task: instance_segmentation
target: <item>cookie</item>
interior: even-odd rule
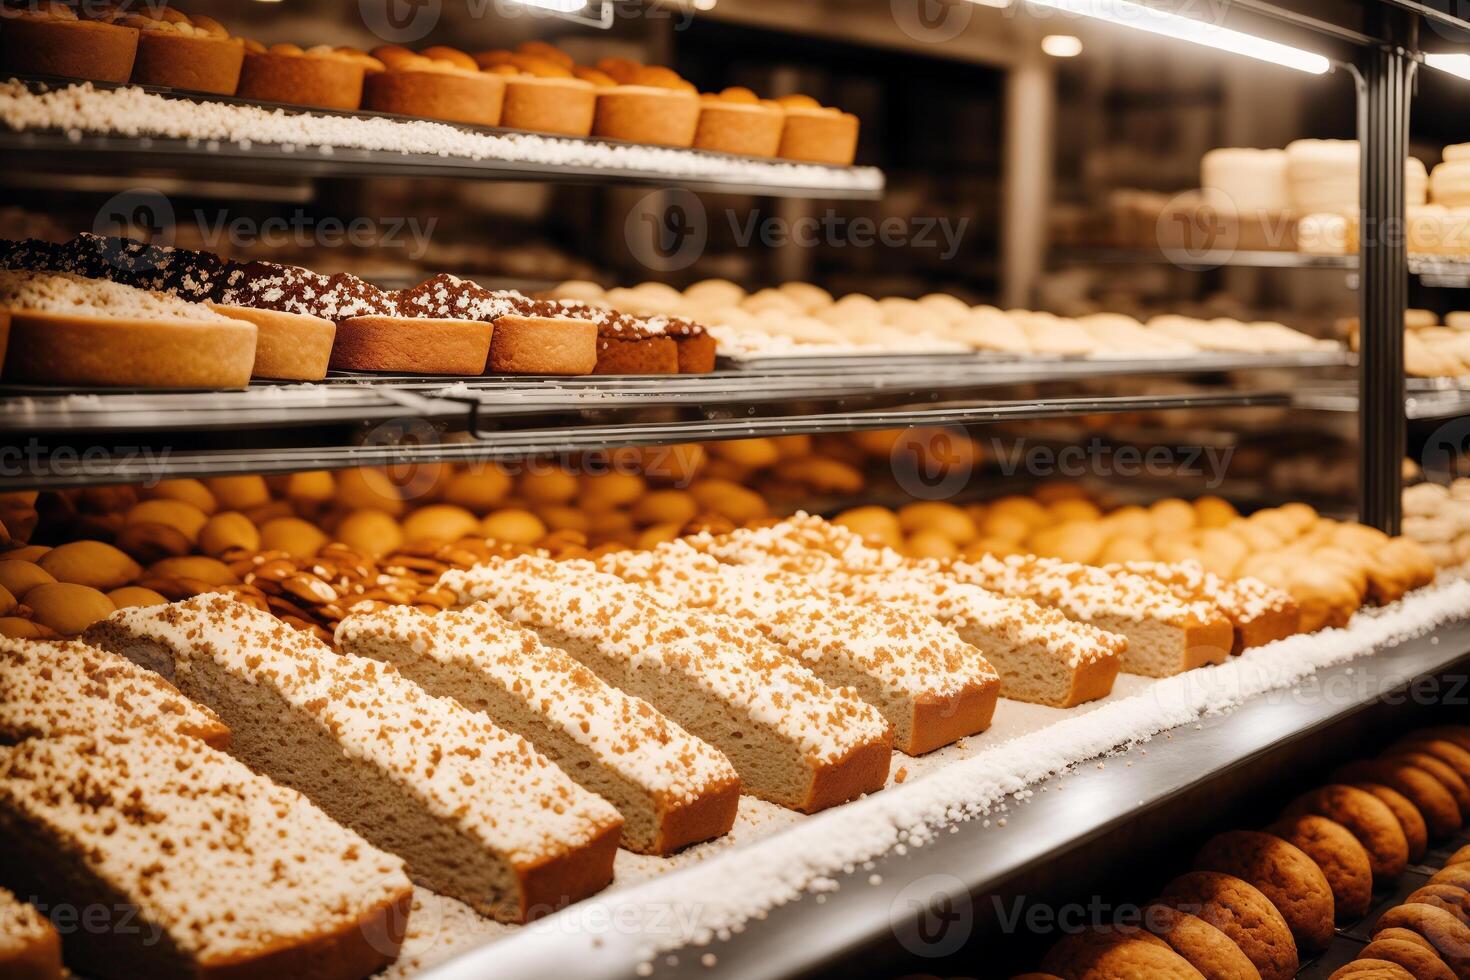
[[[1106,928],[1085,931],[1067,936],[1050,949],[1041,963],[1043,973],[1050,973],[1067,980],[1133,980],[1142,976],[1162,980],[1202,980],[1200,973],[1161,940],[1140,929],[1119,930]]]
[[[1443,884],[1464,889],[1470,890],[1470,866],[1462,865],[1450,865],[1432,874],[1427,884]]]
[[[1350,977],[1356,980],[1415,980],[1414,976],[1401,966],[1390,961],[1375,959],[1359,959],[1340,967],[1330,975],[1329,980],[1337,980]]]
[[[1431,840],[1449,836],[1461,827],[1461,818],[1458,807],[1449,791],[1427,771],[1414,765],[1392,759],[1376,759],[1355,762],[1339,768],[1334,774],[1336,778],[1349,782],[1364,781],[1380,783],[1400,792],[1419,810],[1427,825]]]
[[[1151,905],[1143,911],[1143,926],[1164,941],[1208,980],[1259,980],[1260,974],[1236,943],[1218,929],[1194,915],[1163,905]]]
[[[1404,903],[1418,903],[1440,907],[1454,915],[1463,922],[1470,923],[1470,891],[1465,886],[1438,879],[1438,874],[1430,882],[1422,886],[1405,898]]]
[[[1423,737],[1443,739],[1451,741],[1470,752],[1470,725],[1457,725],[1451,724],[1430,727],[1413,732],[1410,737],[1419,738]]]
[[[1470,813],[1470,787],[1454,766],[1433,753],[1404,746],[1391,749],[1384,754],[1384,758],[1401,760],[1427,772],[1443,785],[1454,799],[1463,823],[1464,814]]]
[[[1428,753],[1438,758],[1455,769],[1461,779],[1470,785],[1470,750],[1450,739],[1429,737],[1418,734],[1412,734],[1397,742],[1394,749],[1401,747]]]
[[[1334,898],[1329,883],[1316,863],[1299,848],[1278,836],[1254,831],[1230,831],[1212,837],[1195,857],[1196,869],[1231,874],[1255,886],[1275,906],[1287,923],[1299,950],[1318,951],[1326,947],[1332,938],[1334,926]]]
[[[1470,974],[1470,927],[1445,910],[1434,906],[1416,903],[1399,905],[1384,912],[1374,927],[1373,939],[1380,938],[1384,929],[1403,928],[1420,935],[1432,945],[1442,961],[1462,978]]]
[[[1399,823],[1408,846],[1408,857],[1410,862],[1419,862],[1428,850],[1428,828],[1421,813],[1409,800],[1396,790],[1378,783],[1354,783],[1356,787],[1375,796],[1389,808]]]
[[[1464,845],[1452,854],[1446,864],[1447,867],[1462,864],[1470,864],[1470,845]]]
[[[1283,815],[1292,816],[1308,813],[1327,817],[1345,827],[1366,849],[1375,882],[1390,882],[1403,872],[1408,862],[1408,844],[1403,830],[1393,811],[1373,794],[1349,785],[1331,784],[1301,795],[1288,806]]]
[[[1166,886],[1158,902],[1194,914],[1222,932],[1236,944],[1256,968],[1264,980],[1288,980],[1294,976],[1298,965],[1297,950],[1288,925],[1274,905],[1256,887],[1229,874],[1207,871],[1195,871],[1177,877]]]
[[[1403,967],[1417,980],[1456,980],[1455,974],[1444,963],[1428,944],[1422,941],[1418,943],[1390,937],[1381,937],[1368,944],[1359,954],[1359,959],[1373,959],[1391,962]]]
[[[1438,956],[1434,946],[1421,935],[1411,930],[1400,927],[1387,927],[1376,930],[1373,936],[1373,941],[1386,940],[1393,940],[1410,943]]]
[[[1361,843],[1342,825],[1325,817],[1312,814],[1302,814],[1294,817],[1284,817],[1271,825],[1265,830],[1294,845],[1308,855],[1319,867],[1332,891],[1336,921],[1341,922],[1356,921],[1368,912],[1372,896],[1372,871],[1368,854]]]

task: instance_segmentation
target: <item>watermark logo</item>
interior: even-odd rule
[[[703,255],[708,243],[708,216],[702,203],[695,194],[685,189],[653,191],[639,199],[629,211],[624,224],[625,239],[631,255],[647,268],[662,272],[680,271],[689,267]]]
[[[976,463],[972,440],[961,426],[946,427],[916,427],[905,430],[895,442],[890,453],[890,463],[896,482],[910,497],[930,501],[948,499],[957,495],[968,485]]]
[[[895,23],[906,36],[921,43],[943,43],[954,39],[962,34],[972,21],[974,3],[963,0],[890,0],[890,10]]]
[[[423,40],[438,25],[442,12],[442,0],[359,0],[359,10],[364,24],[375,36],[388,43],[397,44],[409,44]]]
[[[864,216],[845,216],[830,207],[820,215],[809,215],[790,220],[777,216],[763,217],[754,210],[742,218],[733,210],[725,212],[732,236],[739,248],[748,248],[757,243],[764,248],[779,248],[790,244],[798,247],[867,248],[878,246],[893,248],[937,249],[940,260],[948,262],[956,256],[970,221],[968,216],[955,219],[943,216],[890,217],[878,220]]]
[[[953,875],[935,874],[919,878],[906,885],[891,902],[889,913],[890,925],[896,940],[911,954],[927,958],[948,956],[960,950],[971,936],[974,923],[974,911],[965,884]]]
[[[1428,474],[1441,474],[1458,475],[1464,468],[1462,461],[1470,452],[1470,418],[1460,417],[1449,420],[1441,425],[1426,439],[1420,460],[1422,471]]]
[[[1218,489],[1225,480],[1235,447],[1153,445],[1146,448],[1130,445],[1111,445],[1098,436],[1083,443],[1057,447],[1020,438],[1010,440],[994,439],[990,441],[990,455],[1006,478],[1022,474],[1033,478],[1078,480],[1088,477],[1132,479],[1140,477],[1161,478],[1185,477],[1200,480],[1206,489]]]
[[[94,217],[92,232],[100,236],[126,238],[163,246],[171,245],[174,240],[176,221],[175,211],[169,198],[153,188],[139,187],[119,192],[104,203]]]

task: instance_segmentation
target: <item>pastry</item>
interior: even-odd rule
[[[1444,838],[1459,830],[1462,824],[1460,812],[1452,794],[1430,773],[1419,766],[1395,759],[1359,760],[1341,767],[1334,774],[1339,779],[1351,782],[1375,782],[1390,787],[1405,796],[1424,817],[1431,839]]]
[[[524,922],[598,891],[609,883],[622,820],[610,804],[582,789],[523,740],[452,701],[431,697],[392,669],[369,659],[341,656],[305,632],[284,627],[274,616],[216,594],[158,607],[121,610],[89,631],[88,640],[172,677],[184,693],[212,707],[233,731],[232,754],[257,770],[306,793],[336,819],[408,861],[414,879],[499,921]]]
[[[566,317],[505,315],[498,318],[490,346],[488,372],[495,373],[558,375],[590,375],[597,366],[598,327],[594,322]]]
[[[1259,980],[1259,973],[1237,944],[1217,928],[1196,916],[1165,905],[1156,904],[1144,907],[1142,919],[1144,927],[1165,942],[1208,980]]]
[[[481,711],[528,740],[586,788],[615,803],[624,818],[622,846],[641,853],[664,854],[727,833],[735,818],[740,781],[729,761],[714,748],[688,734],[645,703],[610,686],[564,652],[543,645],[532,632],[515,627],[487,607],[476,606],[431,617],[415,609],[400,607],[345,618],[335,633],[339,650],[391,663],[430,692]]]
[[[1107,566],[1109,571],[1122,570],[1149,578],[1172,589],[1179,597],[1195,601],[1207,601],[1217,606],[1231,621],[1234,632],[1231,654],[1235,654],[1296,634],[1300,624],[1300,610],[1289,593],[1247,576],[1228,580],[1207,571],[1195,561],[1170,563],[1154,562],[1126,562],[1116,566]]]
[[[501,75],[482,71],[472,58],[454,49],[430,48],[416,54],[400,47],[384,46],[373,50],[372,56],[384,63],[386,70],[369,74],[365,79],[363,107],[370,110],[485,126],[496,126],[501,122],[507,79]]]
[[[853,163],[856,154],[859,124],[857,116],[824,106],[808,96],[792,95],[776,100],[786,115],[777,155],[782,158],[807,162],[847,166]]]
[[[335,50],[325,45],[305,50],[293,44],[278,44],[265,51],[246,50],[237,93],[240,97],[260,101],[348,111],[360,108],[362,101],[365,77],[369,70],[382,70],[382,64],[357,52]]]
[[[565,650],[613,685],[647,700],[679,725],[723,751],[734,765],[747,793],[809,814],[883,787],[888,771],[893,735],[879,713],[848,691],[832,689],[775,649],[737,634],[718,616],[695,610],[672,610],[658,604],[647,592],[599,571],[591,563],[524,557],[446,573],[439,583],[463,604],[484,600],[511,621],[535,630],[545,643]]]
[[[11,73],[64,77],[119,84],[127,82],[132,72],[139,44],[139,31],[135,28],[79,19],[71,5],[53,0],[43,0],[18,7],[7,4],[0,10],[0,70]]]
[[[1266,831],[1297,847],[1315,862],[1327,881],[1332,893],[1335,919],[1339,922],[1355,921],[1367,913],[1372,899],[1372,871],[1367,852],[1362,845],[1345,827],[1325,817],[1305,813],[1292,817],[1285,817],[1270,825]]]
[[[1387,884],[1397,878],[1408,865],[1408,845],[1403,831],[1392,810],[1372,794],[1349,785],[1333,784],[1310,791],[1294,800],[1285,810],[1284,816],[1292,817],[1304,814],[1315,814],[1333,820],[1347,829],[1363,846],[1367,853],[1375,882]]]
[[[1432,945],[1442,961],[1459,977],[1465,977],[1470,970],[1470,927],[1448,912],[1438,907],[1415,903],[1408,903],[1389,908],[1373,926],[1373,938],[1377,939],[1385,930],[1403,929],[1421,936]]]
[[[746,566],[726,566],[678,541],[648,552],[620,552],[598,560],[600,568],[654,592],[674,608],[706,609],[742,623],[776,644],[832,687],[850,687],[881,712],[893,729],[896,748],[910,755],[922,754],[988,728],[1000,685],[998,675],[981,654],[936,620],[836,600],[795,576]]]
[[[1271,834],[1249,831],[1230,831],[1212,837],[1195,857],[1195,868],[1232,875],[1255,886],[1276,908],[1288,925],[1299,950],[1313,952],[1323,950],[1332,938],[1334,926],[1334,897],[1329,883],[1315,862],[1305,853],[1287,841]]]
[[[665,67],[639,66],[628,77],[628,82],[598,87],[593,135],[603,138],[676,147],[688,147],[693,145],[701,111],[701,102],[693,86]]]
[[[0,638],[0,743],[8,744],[28,738],[113,731],[156,730],[199,739],[216,748],[228,748],[231,732],[211,710],[191,702],[156,674],[118,656],[75,641],[44,645]]]
[[[375,973],[398,956],[413,890],[400,861],[335,823],[304,797],[196,740],[138,731],[128,736],[33,739],[0,750],[0,830],[6,841],[6,877],[14,889],[52,908],[89,909],[88,928],[70,930],[63,939],[67,966],[79,975],[101,977],[228,976],[246,978],[309,976],[330,980],[352,980]]]
[[[576,77],[568,66],[543,56],[524,52],[488,51],[474,55],[474,60],[484,71],[504,78],[505,88],[501,125],[507,128],[572,136],[587,136],[592,132],[596,103],[596,88],[592,82]]]
[[[1360,951],[1359,958],[1390,962],[1402,967],[1416,980],[1456,980],[1456,975],[1434,951],[1414,942],[1385,936],[1381,934]]]
[[[331,321],[310,315],[210,303],[209,307],[226,316],[254,324],[257,329],[256,347],[251,373],[252,377],[265,379],[299,381],[319,381],[326,377],[337,329]]]
[[[1414,980],[1413,975],[1405,969],[1392,961],[1364,958],[1360,958],[1338,968],[1329,976],[1328,980],[1348,980],[1353,977],[1359,980]]]
[[[1203,980],[1201,973],[1160,939],[1142,930],[1103,927],[1089,929],[1068,935],[1051,948],[1042,961],[1043,970],[1067,980],[1105,980],[1127,977],[1148,977],[1163,980]]]
[[[1449,792],[1461,814],[1470,813],[1470,788],[1458,771],[1438,754],[1407,745],[1395,745],[1382,754],[1384,758],[1402,761],[1428,773]],[[1450,745],[1451,750],[1457,747]]]
[[[701,109],[692,145],[697,149],[772,158],[779,151],[786,113],[777,103],[761,100],[747,88],[731,87],[718,94],[701,95]]]
[[[1290,928],[1270,900],[1252,885],[1232,875],[1208,871],[1195,871],[1177,877],[1164,888],[1160,903],[1191,913],[1213,926],[1234,941],[1259,972],[1262,980],[1291,980],[1296,972],[1299,960]]]
[[[10,340],[4,367],[5,379],[16,382],[86,387],[193,388],[238,388],[247,385],[254,358],[256,327],[244,321],[226,317],[203,306],[125,286],[63,274],[0,272],[0,306],[8,307],[11,315]]]
[[[484,375],[492,347],[494,327],[489,323],[476,320],[444,320],[386,316],[360,316],[346,319],[337,324],[330,361],[332,370],[346,371],[458,375]]]
[[[30,905],[3,888],[0,888],[0,974],[18,980],[62,980],[64,975],[62,961],[60,936],[49,920]]]
[[[1470,923],[1470,891],[1462,885],[1450,883],[1448,879],[1436,881],[1432,879],[1429,883],[1415,890],[1405,899],[1405,903],[1420,903],[1439,907],[1449,912],[1462,922]],[[1443,869],[1439,875],[1450,869]]]
[[[140,29],[137,53],[131,77],[134,83],[233,96],[238,88],[245,54],[243,39],[231,37],[226,29],[212,18],[202,15],[190,16],[170,7],[155,8],[145,4],[135,10],[123,10],[112,22]]]
[[[680,373],[678,349],[673,339],[667,336],[638,336],[600,332],[597,341],[597,360],[593,373],[600,375],[666,375]]]

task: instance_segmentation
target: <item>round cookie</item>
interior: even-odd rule
[[[1414,976],[1401,966],[1393,962],[1379,959],[1358,959],[1339,968],[1329,976],[1329,980],[1340,980],[1340,978],[1355,978],[1355,980],[1415,980]]]
[[[1041,966],[1043,973],[1051,973],[1068,980],[1127,980],[1140,977],[1159,978],[1163,980],[1202,980],[1201,975],[1161,940],[1145,931],[1134,929],[1122,931],[1106,927],[1068,935],[1052,947],[1043,959]]]
[[[1332,892],[1336,919],[1340,922],[1354,921],[1367,913],[1372,900],[1372,870],[1368,855],[1362,844],[1344,827],[1333,820],[1313,814],[1302,814],[1297,816],[1281,818],[1265,830],[1296,846],[1316,863],[1326,879]]]
[[[1429,737],[1417,734],[1411,734],[1395,744],[1394,749],[1402,747],[1424,752],[1436,757],[1452,767],[1466,783],[1470,786],[1470,750],[1450,739]]]
[[[1257,969],[1263,980],[1291,980],[1298,967],[1297,950],[1289,928],[1276,907],[1256,887],[1229,874],[1206,871],[1195,871],[1177,877],[1166,886],[1159,902],[1195,915],[1222,932],[1236,944]]]
[[[1431,839],[1445,838],[1461,827],[1461,816],[1458,807],[1449,791],[1424,769],[1401,761],[1386,759],[1356,761],[1339,768],[1334,775],[1339,779],[1349,782],[1361,781],[1376,782],[1393,788],[1405,796],[1424,817]]]
[[[1465,845],[1455,851],[1447,861],[1446,867],[1462,864],[1470,864],[1470,845]]]
[[[1411,930],[1400,927],[1387,927],[1375,931],[1373,937],[1374,941],[1390,939],[1410,943],[1438,956],[1434,946],[1421,935]]]
[[[1403,830],[1392,810],[1374,795],[1352,786],[1340,784],[1330,784],[1302,795],[1288,805],[1283,815],[1292,816],[1308,813],[1324,816],[1344,826],[1366,849],[1375,882],[1390,882],[1403,872],[1408,862],[1408,844]]]
[[[1219,834],[1207,841],[1194,860],[1196,869],[1231,874],[1253,885],[1275,906],[1287,923],[1299,950],[1316,951],[1325,948],[1332,938],[1334,926],[1334,898],[1330,885],[1318,866],[1305,852],[1278,836],[1254,831],[1231,831]]]
[[[1442,738],[1453,742],[1470,752],[1470,725],[1446,724],[1418,730],[1410,734],[1410,737],[1419,737]]]
[[[1461,921],[1470,924],[1470,891],[1466,887],[1443,880],[1432,880],[1416,890],[1404,899],[1404,904],[1415,903],[1437,906],[1449,912]]]
[[[1433,753],[1401,747],[1386,752],[1384,757],[1406,762],[1427,772],[1443,785],[1454,799],[1463,822],[1464,815],[1470,812],[1470,784],[1466,783],[1454,766]]]
[[[1439,907],[1421,904],[1403,904],[1385,911],[1375,925],[1372,938],[1377,940],[1385,929],[1402,928],[1417,933],[1431,944],[1442,961],[1461,978],[1470,973],[1470,927]]]
[[[1407,970],[1417,980],[1456,980],[1455,974],[1444,963],[1427,943],[1419,943],[1389,937],[1375,939],[1359,953],[1359,959],[1376,959],[1395,963]]]
[[[1259,972],[1235,942],[1218,929],[1194,915],[1165,905],[1154,904],[1143,910],[1143,926],[1164,941],[1208,980],[1260,980]]]
[[[1470,890],[1470,866],[1463,865],[1450,865],[1434,873],[1426,884],[1443,884]]]
[[[1355,787],[1373,795],[1387,806],[1398,821],[1408,846],[1408,858],[1410,862],[1416,862],[1423,858],[1428,849],[1428,829],[1422,814],[1409,800],[1396,790],[1378,783],[1354,783]]]

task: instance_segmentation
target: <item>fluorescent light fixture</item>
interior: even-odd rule
[[[1155,9],[1129,0],[1027,0],[1032,4],[1080,16],[1090,17],[1155,34],[1238,54],[1312,74],[1324,74],[1332,65],[1324,56],[1206,22]]]
[[[1041,39],[1041,48],[1044,53],[1051,56],[1061,58],[1068,58],[1077,56],[1083,51],[1083,46],[1080,39],[1071,35],[1047,35]]]
[[[1465,79],[1470,81],[1470,54],[1462,53],[1428,53],[1424,55],[1425,64],[1440,71]]]
[[[571,13],[581,10],[586,5],[586,0],[513,0],[524,6],[539,8],[559,13]]]

